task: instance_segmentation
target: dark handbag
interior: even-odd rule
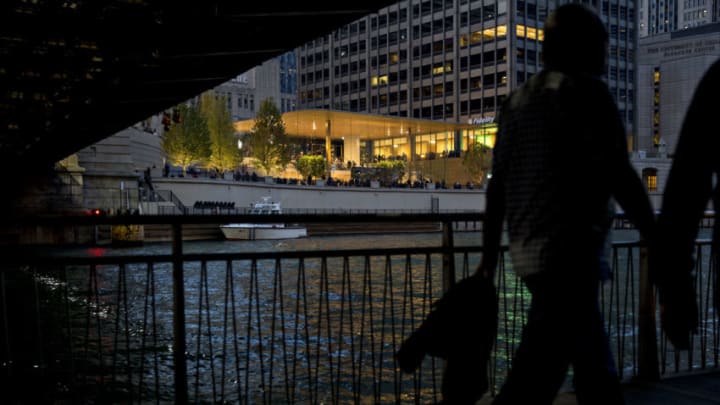
[[[405,373],[412,373],[418,368],[426,355],[446,360],[442,386],[443,400],[449,403],[472,403],[480,398],[488,390],[488,367],[492,349],[496,338],[498,322],[498,303],[496,289],[491,279],[475,275],[464,279],[457,283],[432,305],[431,311],[422,323],[402,344],[396,355],[399,366]]]

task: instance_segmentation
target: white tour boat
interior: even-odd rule
[[[219,226],[226,239],[231,240],[254,240],[277,239],[287,239],[298,238],[307,236],[307,231],[306,227],[299,225],[288,225],[280,223],[232,223]],[[280,203],[271,201],[270,197],[263,197],[261,201],[251,204],[250,215],[280,215],[282,211]]]

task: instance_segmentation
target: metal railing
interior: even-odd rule
[[[456,244],[453,232],[457,223],[482,221],[482,214],[403,215],[399,216],[281,216],[288,222],[340,222],[427,221],[444,223],[443,232],[433,243],[395,247],[343,248],[223,252],[190,250],[181,238],[184,223],[221,223],[248,220],[237,216],[191,216],[57,219],[44,223],[50,227],[69,222],[92,227],[96,221],[112,224],[139,223],[173,224],[173,245],[157,245],[139,252],[92,247],[73,251],[11,246],[0,275],[1,334],[0,339],[0,372],[11,381],[48,381],[53,400],[125,402],[325,403],[422,403],[438,400],[443,362],[427,357],[416,374],[401,374],[393,357],[403,340],[422,322],[433,301],[441,296],[449,281],[472,274],[483,253],[478,243]],[[708,241],[697,241],[698,291],[702,312],[702,327],[689,352],[674,353],[655,323],[654,294],[647,281],[647,270],[639,242],[614,242],[612,250],[613,280],[601,289],[602,306],[621,377],[626,380],[717,368],[720,330],[711,305],[710,279],[715,276]],[[494,393],[501,385],[519,338],[530,296],[513,273],[511,260],[504,253],[495,279],[499,292],[499,332],[491,363],[490,386]]]

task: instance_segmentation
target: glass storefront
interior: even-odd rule
[[[396,137],[394,138],[388,138],[374,141],[373,149],[377,159],[381,160],[390,159],[402,159],[409,160],[410,146],[407,137]]]
[[[477,129],[463,131],[463,139],[462,150],[466,150],[476,145],[483,145],[488,148],[493,148],[495,144],[497,131],[497,124],[493,123],[478,126]]]
[[[430,160],[436,158],[452,156],[452,152],[455,151],[455,136],[454,132],[445,132],[441,133],[430,134],[417,136],[415,139],[415,158],[422,160],[426,159]]]

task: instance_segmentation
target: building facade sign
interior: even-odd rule
[[[641,51],[645,51],[647,56],[652,57],[656,57],[669,58],[681,56],[685,57],[716,52],[720,47],[720,38],[708,38],[706,39],[692,39],[680,42],[671,42],[643,47],[640,48]]]
[[[474,125],[481,125],[490,124],[494,123],[495,119],[495,117],[482,117],[478,118],[470,118],[468,121],[469,124]]]

